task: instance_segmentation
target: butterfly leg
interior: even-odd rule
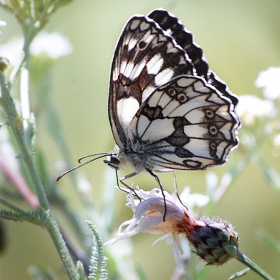
[[[161,190],[164,201],[164,209],[165,207],[163,218],[164,223],[165,221],[165,219],[167,211],[166,198],[165,199],[164,189],[157,175],[150,170],[147,169],[147,170],[155,179],[159,185]]]
[[[175,193],[180,203],[188,210],[187,206],[185,206],[181,200],[180,196],[179,195],[177,184],[176,177],[175,176],[175,172],[171,172],[173,173],[173,177],[174,185]]]
[[[141,200],[141,199],[137,194],[135,190],[131,187],[129,186],[125,183],[123,181],[129,178],[136,176],[138,174],[137,172],[133,172],[133,173],[127,175],[119,179],[119,180],[123,186],[133,192],[135,196],[139,199],[140,202]],[[123,191],[127,192],[129,192],[125,190],[119,186],[119,182],[118,184],[118,188]],[[118,180],[117,181],[118,183]]]

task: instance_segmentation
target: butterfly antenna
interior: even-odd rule
[[[93,156],[99,155],[101,156],[92,159],[88,161],[83,163],[80,165],[70,169],[66,171],[59,176],[58,176],[56,180],[56,184],[58,184],[59,180],[67,174],[85,165],[103,157],[108,156],[108,154],[106,153],[102,153],[98,154],[94,154],[85,156],[81,158],[80,157],[78,161],[80,164],[80,160],[85,158]]]
[[[95,159],[98,159],[102,157],[110,155],[107,153],[98,153],[96,154],[91,154],[83,156],[78,159],[78,161],[80,164],[82,160],[86,158],[96,156],[100,156],[100,155],[102,156]],[[91,162],[90,160],[89,162]]]

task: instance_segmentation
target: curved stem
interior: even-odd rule
[[[264,279],[269,280],[274,280],[274,278],[273,278],[262,269],[255,263],[251,260],[245,255],[238,250],[235,246],[230,245],[226,245],[225,247],[224,245],[225,250],[233,257],[250,268],[252,270],[255,272]]]
[[[77,271],[73,262],[69,254],[68,250],[60,232],[56,221],[51,210],[41,181],[33,159],[30,151],[29,151],[23,136],[22,123],[19,116],[16,111],[14,103],[10,95],[3,73],[0,70],[0,85],[2,100],[4,111],[6,115],[7,122],[11,127],[21,153],[21,157],[24,163],[37,196],[41,207],[49,211],[49,219],[46,224],[46,226],[53,240],[64,265],[70,279],[77,279]]]

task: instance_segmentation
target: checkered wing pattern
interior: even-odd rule
[[[201,48],[194,43],[192,34],[181,24],[177,18],[164,10],[160,9],[151,12],[148,16],[136,15],[129,19],[121,35],[114,54],[111,72],[109,92],[109,117],[112,130],[118,149],[116,156],[120,163],[132,166],[137,172],[148,171],[162,172],[176,170],[197,170],[224,164],[231,149],[238,145],[237,129],[241,123],[234,109],[238,101],[237,97],[230,92],[225,84],[210,70]]]

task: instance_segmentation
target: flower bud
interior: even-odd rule
[[[229,245],[233,246],[238,247],[238,234],[233,230],[233,226],[227,222],[220,219],[214,218],[202,218],[201,221],[197,221],[192,230],[187,237],[195,249],[195,253],[209,265],[221,265],[227,262],[231,257],[227,252],[223,246]]]

